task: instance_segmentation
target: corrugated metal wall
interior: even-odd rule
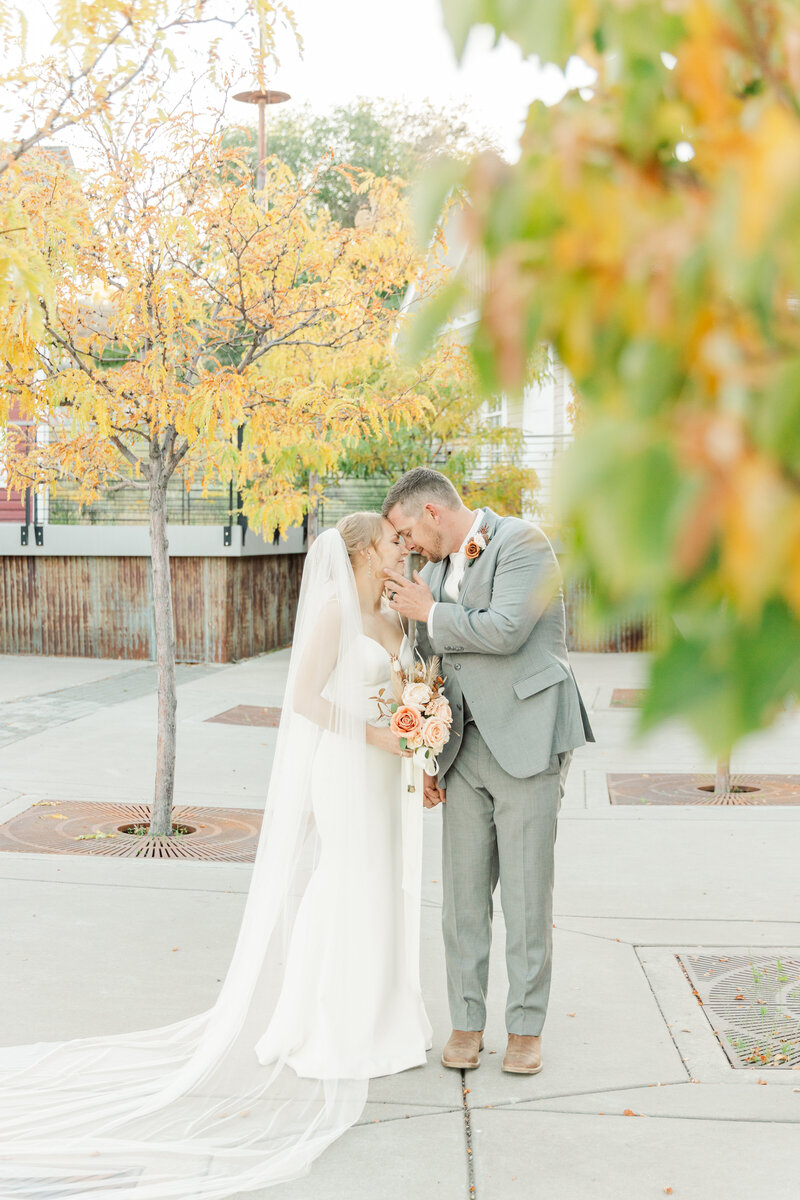
[[[155,658],[150,561],[147,557],[59,557],[9,556],[0,558],[0,653],[59,655],[136,659]],[[175,557],[171,562],[178,662],[226,662],[239,660],[290,643],[305,556],[301,553],[247,558]],[[650,649],[658,634],[654,619],[637,624],[621,623],[599,636],[587,631],[588,592],[584,585],[570,583],[565,594],[568,645],[571,650],[594,652],[624,652]]]
[[[145,557],[59,557],[9,556],[0,558],[0,653],[147,659],[155,658],[150,559]],[[233,662],[290,642],[305,554],[289,554],[246,558],[174,558],[171,562],[178,661]]]

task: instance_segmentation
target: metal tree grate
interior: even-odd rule
[[[796,950],[790,953],[769,956],[689,954],[676,955],[693,986],[694,992],[733,1067],[755,1069],[767,1067],[789,1069],[800,1066],[800,957]]]
[[[244,705],[239,705],[207,719],[206,722],[239,725],[277,728],[280,722],[281,708]]]
[[[630,688],[615,688],[612,693],[610,704],[610,708],[633,708],[640,707],[644,700],[646,693],[646,689]]]
[[[610,802],[615,805],[742,805],[751,806],[774,805],[800,805],[800,775],[738,774],[731,778],[733,792],[723,795],[714,795],[714,776],[706,774],[642,773],[638,774],[607,774],[607,780]]]
[[[0,852],[86,854],[107,856],[240,862],[254,862],[263,812],[243,809],[218,808],[207,806],[180,806],[173,811],[173,824],[191,827],[193,832],[178,837],[158,838],[122,832],[120,825],[149,825],[150,809],[145,804],[68,801],[37,803],[0,826]]]

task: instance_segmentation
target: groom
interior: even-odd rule
[[[556,824],[572,750],[594,739],[568,660],[565,638],[565,615],[557,560],[543,531],[525,521],[467,508],[448,479],[438,471],[415,467],[389,489],[382,511],[410,549],[427,557],[428,565],[411,580],[387,571],[391,607],[417,624],[417,647],[424,656],[441,656],[453,718],[450,740],[439,757],[439,777],[425,777],[424,805],[431,808],[443,801],[443,922],[449,1002],[454,1029],[441,1057],[445,1066],[459,1069],[478,1068],[485,1018],[494,888],[500,882],[506,933],[508,1047],[503,1070],[530,1075],[541,1071],[541,1031],[545,1018],[551,975],[553,864]]]

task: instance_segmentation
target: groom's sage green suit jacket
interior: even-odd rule
[[[442,592],[449,560],[427,565],[422,572],[437,603],[431,619],[431,637],[424,622],[417,623],[417,648],[426,657],[435,654],[441,658],[444,689],[455,715],[450,740],[438,758],[440,783],[460,748],[464,719],[464,699],[482,737],[499,765],[515,778],[527,778],[546,770],[553,754],[571,750],[595,739],[568,660],[564,602],[557,559],[545,534],[529,522],[484,510],[484,524],[489,536],[488,546],[466,567],[456,603]]]

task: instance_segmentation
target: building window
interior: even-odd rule
[[[484,404],[484,417],[486,424],[494,428],[499,428],[506,424],[506,402],[503,396],[487,400]]]

